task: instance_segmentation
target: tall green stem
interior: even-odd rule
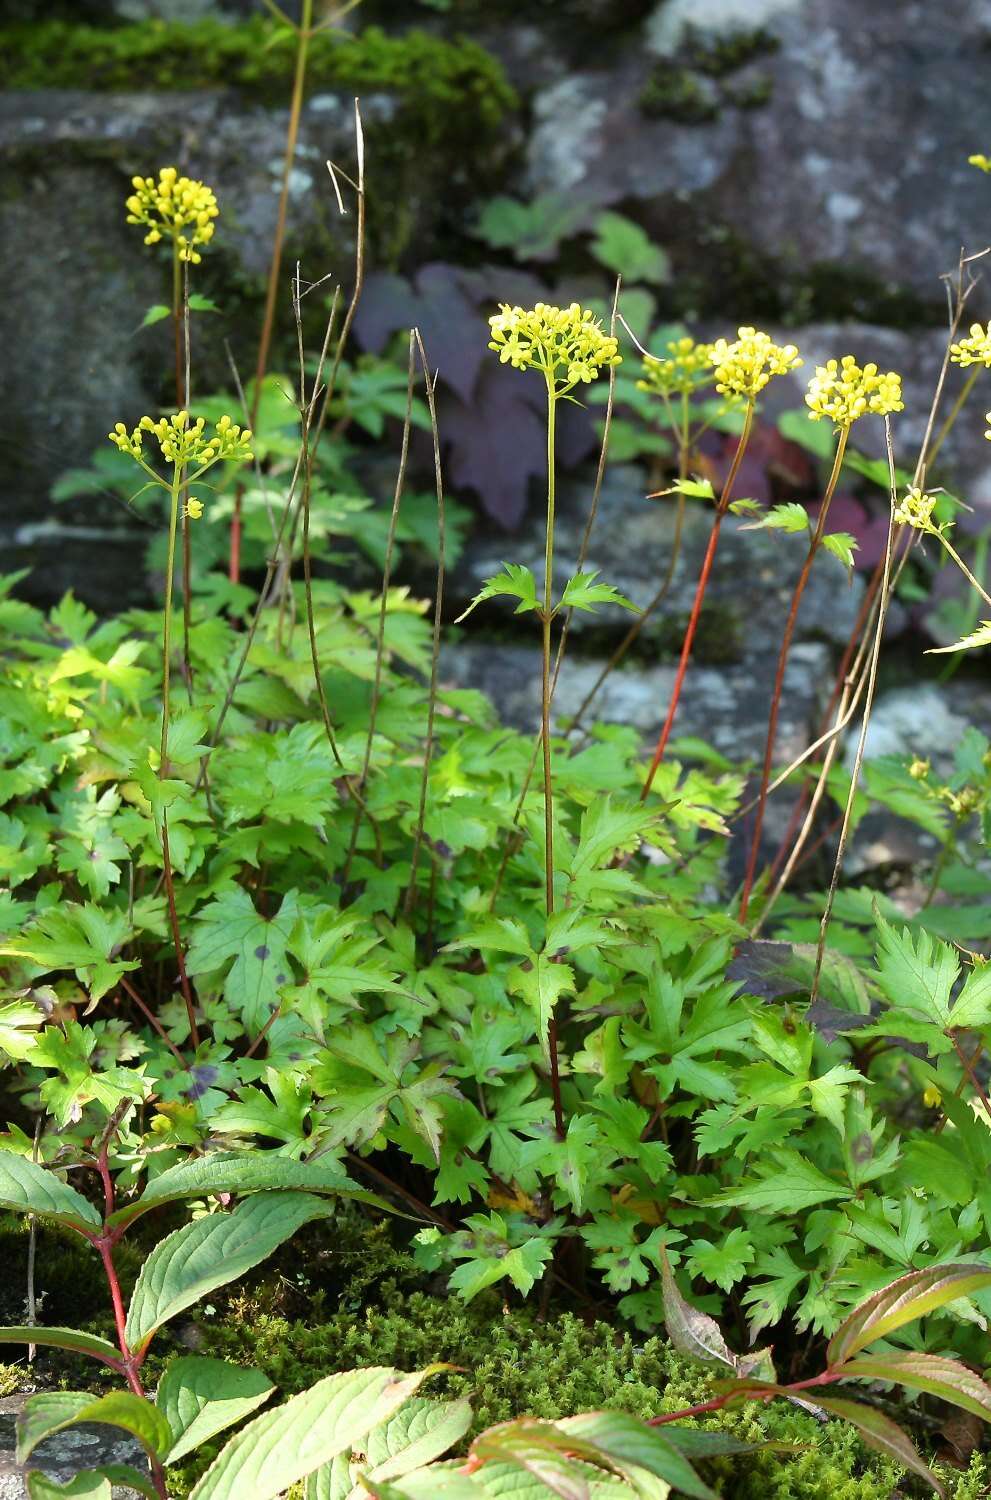
[[[554,844],[551,743],[550,738],[551,675],[551,628],[553,612],[553,560],[554,554],[556,397],[553,375],[547,374],[547,501],[543,606],[541,614],[542,633],[541,731],[544,793],[545,851],[545,906],[548,919],[554,913]],[[564,1140],[565,1128],[559,1069],[557,1021],[552,1013],[548,1028],[548,1046],[555,1126],[558,1137]]]
[[[933,464],[942,446],[952,429],[963,407],[971,394],[980,372],[983,367],[979,365],[971,372],[962,388],[931,446],[926,456],[927,465]]]
[[[160,751],[159,780],[164,781],[168,774],[168,733],[170,713],[171,635],[175,558],[180,500],[183,484],[183,467],[177,464],[173,467],[173,479],[170,488],[170,512],[163,627],[163,697]],[[199,1036],[183,951],[176,904],[168,834],[167,811],[162,807],[162,836],[163,870],[171,932],[182,992],[194,1047],[199,1045]]]
[[[293,87],[287,131],[279,202],[266,290],[266,300],[257,358],[249,425],[254,428],[257,422],[262,383],[266,372],[272,337],[286,227],[291,176],[294,163],[303,103],[308,52],[313,30],[313,0],[302,0],[302,11],[299,25],[296,29],[297,45]],[[229,573],[233,582],[239,581],[240,570],[241,514],[241,493],[238,487],[231,524]]]

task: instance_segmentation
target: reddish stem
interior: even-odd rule
[[[751,840],[751,846],[741,898],[739,917],[741,923],[745,921],[755,878],[772,769],[784,679],[800,605],[822,537],[828,511],[839,477],[850,428],[846,426],[840,429],[833,466],[804,563],[795,586],[780,647],[770,709],[768,727],[758,800]]]
[[[747,406],[740,439],[719,500],[692,607],[666,718],[641,792],[641,802],[647,797],[660,764],[673,726],[701,612],[704,596],[716,553],[722,521],[728,509],[732,490],[750,435],[754,411],[752,399]]]
[[[769,1401],[774,1398],[833,1383],[843,1378],[843,1371],[828,1370],[815,1377],[770,1390],[755,1389],[744,1391],[739,1389],[728,1392],[709,1401],[671,1413],[649,1419],[647,1426],[660,1426],[720,1410],[731,1401],[743,1397],[749,1400]]]

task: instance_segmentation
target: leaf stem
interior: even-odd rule
[[[734,456],[721,493],[702,566],[666,716],[641,792],[641,802],[648,796],[668,742],[676,714],[701,612],[704,596],[716,553],[721,525],[730,503],[732,491],[751,433],[754,414],[754,398],[747,401],[743,426]]]
[[[740,903],[739,922],[745,922],[758,862],[774,754],[785,673],[796,626],[799,608],[815,558],[820,548],[828,511],[838,482],[845,454],[850,428],[846,425],[840,428],[832,469],[824,492],[816,525],[810,539],[806,557],[793,591],[791,602],[780,646],[770,708],[764,758],[748,863]]]

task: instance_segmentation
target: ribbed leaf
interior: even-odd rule
[[[439,1458],[468,1431],[472,1418],[471,1405],[466,1399],[442,1402],[421,1397],[408,1402],[385,1423],[371,1432],[363,1442],[370,1478],[385,1481],[396,1479]]]
[[[951,1358],[913,1351],[861,1356],[846,1363],[844,1373],[851,1378],[887,1381],[930,1394],[967,1411],[987,1422],[991,1422],[991,1388],[975,1373],[959,1362]]]
[[[717,1500],[714,1491],[704,1483],[678,1448],[658,1429],[631,1415],[618,1411],[601,1411],[578,1415],[554,1423],[570,1446],[575,1443],[586,1457],[627,1475],[634,1469],[644,1470],[678,1489],[682,1494],[702,1500]]]
[[[79,1422],[98,1422],[119,1427],[133,1435],[151,1456],[160,1457],[173,1441],[168,1421],[151,1402],[127,1391],[115,1391],[96,1398],[86,1392],[48,1392],[29,1398],[17,1422],[17,1461],[23,1464],[41,1441],[64,1428]]]
[[[26,1157],[7,1150],[0,1150],[0,1207],[33,1214],[54,1220],[76,1230],[85,1229],[99,1231],[102,1227],[101,1216],[95,1207],[77,1191],[60,1180],[55,1174]]]
[[[131,1350],[140,1353],[161,1325],[211,1291],[239,1277],[266,1257],[305,1223],[328,1213],[327,1205],[314,1195],[298,1193],[266,1193],[244,1200],[231,1213],[206,1216],[167,1236],[155,1247],[142,1267],[131,1301],[125,1333]]]
[[[108,1341],[93,1335],[72,1329],[42,1326],[21,1326],[17,1327],[0,1327],[0,1344],[14,1343],[35,1344],[66,1349],[85,1354],[106,1361],[120,1358],[119,1351]]]
[[[867,1446],[891,1458],[926,1481],[938,1495],[945,1496],[945,1490],[918,1454],[911,1440],[904,1430],[876,1409],[839,1397],[820,1397],[817,1393],[814,1398],[817,1406],[850,1423],[857,1428]]]
[[[911,1272],[883,1288],[857,1307],[843,1322],[832,1337],[827,1349],[827,1358],[830,1368],[836,1368],[865,1347],[907,1323],[915,1320],[958,1298],[991,1285],[991,1267],[975,1263],[949,1263]]]
[[[181,1199],[227,1193],[241,1197],[260,1191],[287,1190],[355,1197],[383,1206],[377,1198],[351,1181],[338,1165],[294,1161],[274,1153],[230,1153],[224,1152],[194,1159],[168,1169],[148,1184],[141,1196],[115,1213],[110,1222],[116,1225],[129,1223],[153,1207]]]
[[[63,1485],[36,1470],[27,1476],[27,1494],[30,1500],[66,1500],[68,1496],[73,1500],[112,1500],[112,1487],[110,1479],[97,1469],[81,1473]]]
[[[386,1420],[408,1400],[425,1378],[443,1366],[436,1366],[405,1376],[390,1368],[371,1368],[331,1375],[276,1409],[256,1418],[231,1440],[193,1490],[188,1500],[265,1500],[269,1500],[358,1442],[373,1428]]]
[[[201,1443],[247,1416],[266,1400],[275,1387],[261,1372],[203,1356],[184,1356],[173,1361],[164,1373],[157,1391],[156,1404],[168,1420],[174,1439],[164,1461],[169,1465],[196,1449]]]
[[[330,1461],[308,1475],[305,1483],[304,1500],[347,1500],[354,1488],[351,1480],[350,1457],[350,1449],[338,1454]]]

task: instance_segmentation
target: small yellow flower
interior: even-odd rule
[[[929,776],[931,769],[931,761],[927,759],[915,758],[909,766],[909,775],[916,780],[924,780]]]
[[[811,419],[816,420],[826,417],[840,427],[849,427],[857,419],[868,414],[884,415],[903,410],[901,376],[895,372],[881,373],[873,362],[859,368],[851,354],[839,361],[832,359],[817,369],[808,389],[806,399]]]
[[[970,328],[969,336],[951,345],[950,356],[952,361],[964,367],[979,363],[991,368],[991,324],[985,327],[979,323],[974,323]]]
[[[923,1094],[923,1102],[926,1108],[933,1109],[938,1108],[942,1102],[942,1096],[940,1091],[934,1084],[928,1084],[925,1088]]]
[[[187,501],[184,512],[185,516],[192,520],[197,520],[201,519],[204,511],[203,502],[194,497]]]
[[[767,334],[748,326],[738,328],[738,338],[731,343],[724,339],[717,340],[708,350],[708,358],[715,371],[716,390],[723,396],[734,396],[752,400],[764,389],[773,376],[783,374],[802,365],[796,346],[790,344],[782,346],[775,344]]]
[[[991,173],[991,160],[985,154],[975,154],[968,157],[968,163],[978,169],[985,173]]]
[[[202,258],[196,247],[208,244],[213,237],[219,209],[213,191],[201,181],[178,175],[176,167],[161,168],[157,182],[151,177],[136,176],[131,180],[135,192],[126,199],[127,223],[147,225],[146,244],[156,244],[165,237],[173,241],[180,260],[198,265]]]
[[[905,494],[894,510],[894,520],[898,525],[907,525],[917,530],[928,531],[933,529],[932,516],[936,502],[936,496],[924,492],[917,486],[909,486]]]
[[[642,358],[642,376],[636,383],[638,389],[663,395],[690,394],[713,380],[710,356],[711,345],[697,342],[687,335],[666,343],[667,357],[660,357],[648,354]]]
[[[617,340],[604,332],[598,320],[576,302],[564,309],[538,302],[532,310],[500,303],[500,313],[489,318],[491,340],[488,347],[499,353],[500,362],[510,364],[517,370],[539,369],[557,386],[569,389],[579,383],[589,383],[605,369],[621,362]]]
[[[110,441],[122,451],[143,462],[143,438],[145,433],[151,434],[157,441],[161,455],[167,462],[180,467],[204,468],[219,460],[245,461],[252,458],[250,429],[243,430],[226,415],[216,423],[214,436],[206,437],[204,418],[198,418],[190,424],[189,412],[182,410],[175,415],[155,421],[146,415],[130,433],[120,421],[108,436]],[[196,519],[202,512],[201,501],[190,500],[188,513]],[[198,514],[192,510],[193,505],[200,507]]]

